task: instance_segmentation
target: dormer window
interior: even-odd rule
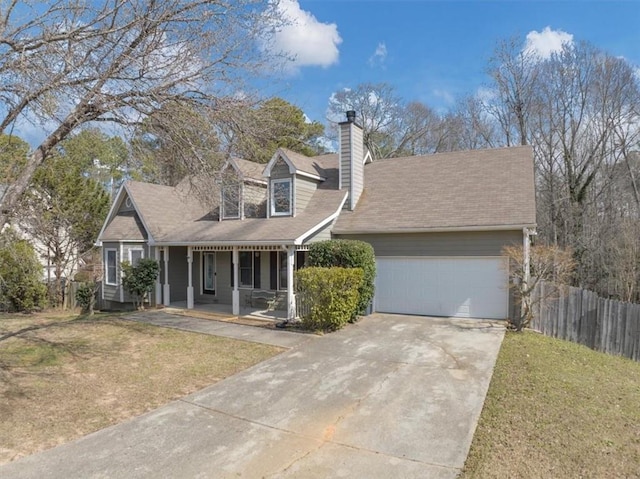
[[[241,205],[240,207],[241,191],[241,185],[236,182],[230,182],[227,184],[223,185],[222,192],[222,219],[236,219],[240,217]]]
[[[291,215],[292,209],[292,182],[291,178],[287,178],[283,179],[273,179],[271,182],[271,216],[280,216]]]

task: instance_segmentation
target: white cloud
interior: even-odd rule
[[[278,54],[284,54],[291,59],[288,65],[288,69],[294,72],[305,66],[320,66],[325,68],[337,63],[339,56],[338,46],[342,41],[335,23],[323,23],[319,21],[309,12],[302,10],[297,0],[280,0],[277,6],[278,11],[285,23],[274,32],[264,48]]]
[[[377,46],[374,52],[368,60],[368,64],[372,67],[379,66],[384,67],[387,55],[387,48],[385,43],[381,41]]]
[[[455,98],[453,94],[450,92],[446,90],[440,89],[434,89],[433,91],[433,95],[438,98],[442,100],[445,103],[451,105],[455,102]]]
[[[524,50],[526,52],[534,53],[543,59],[546,59],[550,57],[552,53],[560,51],[565,44],[571,45],[573,42],[573,35],[561,30],[552,30],[548,25],[540,32],[534,30],[528,33],[526,37],[526,42]]]

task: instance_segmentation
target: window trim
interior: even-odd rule
[[[240,219],[242,216],[243,203],[242,200],[242,194],[243,194],[241,181],[237,183],[237,215],[228,215],[226,210],[225,203],[225,193],[230,187],[230,185],[223,186],[221,193],[221,206],[222,212],[221,217],[224,221],[224,219]]]
[[[292,178],[281,178],[277,179],[271,179],[270,198],[270,210],[271,216],[291,216],[293,209],[293,183]],[[284,212],[285,211],[277,212],[275,209],[276,202],[275,201],[275,185],[278,184],[285,184],[285,183],[289,185],[289,205],[288,211]]]
[[[256,257],[255,255],[256,251],[250,250],[242,251],[238,251],[238,289],[255,289],[255,265]],[[250,269],[251,284],[241,284],[242,273],[241,275],[242,269]],[[241,267],[241,258],[240,260],[242,254],[249,254],[250,260],[250,266]],[[233,290],[236,278],[235,278],[233,261],[231,261],[231,266],[230,285]]]
[[[104,256],[105,266],[104,270],[105,278],[105,284],[112,286],[118,286],[118,250],[115,248],[105,248],[105,258]],[[109,282],[109,255],[110,251],[114,253],[114,266],[113,264],[115,280],[114,282]]]
[[[132,252],[136,251],[140,251],[141,253],[140,259],[144,259],[144,248],[129,248],[128,251],[128,259],[129,263],[133,266],[137,266],[133,264]]]

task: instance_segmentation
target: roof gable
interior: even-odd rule
[[[303,176],[314,179],[318,181],[326,181],[326,176],[323,170],[317,162],[315,158],[303,155],[284,148],[279,148],[268,163],[264,170],[264,176],[271,177],[271,171],[276,164],[281,159],[288,165],[290,174]]]
[[[234,169],[242,180],[244,181],[263,184],[267,183],[262,172],[264,168],[262,164],[238,158],[231,157],[220,170],[223,171],[229,167]]]

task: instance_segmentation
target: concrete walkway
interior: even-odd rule
[[[375,314],[341,331],[302,342],[298,346],[205,389],[132,420],[89,435],[70,443],[0,467],[1,478],[142,478],[163,477],[244,478],[455,478],[464,464],[505,330],[493,322]]]
[[[319,336],[312,334],[270,329],[259,327],[254,327],[232,322],[207,319],[180,314],[174,314],[161,311],[149,311],[145,312],[133,313],[127,317],[134,320],[164,327],[225,337],[289,348],[299,346],[305,342]]]

